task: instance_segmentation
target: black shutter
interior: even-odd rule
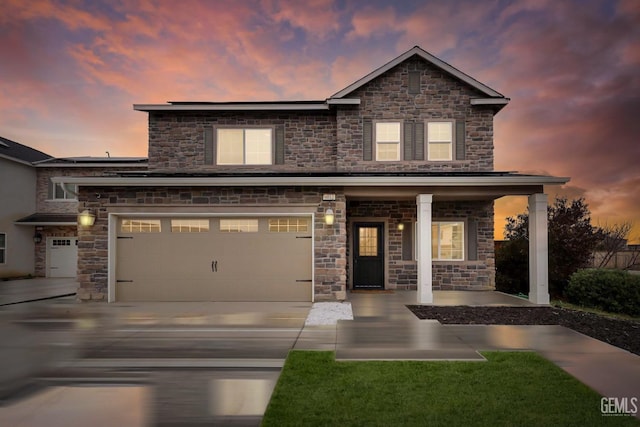
[[[204,133],[204,157],[205,157],[204,161],[206,165],[214,165],[214,159],[213,152],[214,154],[213,132],[213,128],[205,128]]]
[[[279,125],[275,127],[275,155],[274,164],[285,164],[285,142],[284,129],[284,125]]]
[[[419,122],[415,124],[414,143],[414,153],[413,160],[424,160],[425,158],[424,148],[425,142],[425,126],[423,122]]]
[[[414,259],[413,254],[413,248],[414,246],[413,241],[414,237],[413,228],[413,222],[404,223],[404,228],[402,231],[402,260],[406,261],[410,261]]]
[[[455,144],[456,144],[455,149],[456,156],[455,160],[465,160],[465,154],[466,150],[465,143],[466,136],[465,131],[465,121],[456,121],[455,138],[456,139]]]
[[[408,76],[408,94],[413,94],[411,95],[419,94],[420,92],[420,84],[421,72],[419,71],[409,71]]]
[[[469,220],[467,225],[468,231],[467,229],[468,251],[468,261],[477,261],[478,257],[477,238],[478,231],[477,222],[473,220]]]
[[[55,184],[49,178],[48,187],[48,192],[47,199],[50,200],[54,199],[54,192]]]
[[[371,121],[363,121],[363,160],[368,161],[373,160],[373,126]]]
[[[403,150],[404,152],[404,160],[414,160],[414,133],[415,123],[411,122],[404,122],[404,134],[403,132],[404,146]]]

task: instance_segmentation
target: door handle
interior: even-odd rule
[[[211,268],[212,272],[217,272],[217,260],[212,260],[211,264]]]

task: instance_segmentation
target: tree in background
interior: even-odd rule
[[[614,260],[614,266],[627,270],[636,265],[640,256],[640,247],[636,246],[629,250],[627,243],[633,226],[633,222],[624,222],[621,224],[605,225],[600,227],[604,237],[596,249],[596,259],[594,265],[598,268],[605,268]],[[627,256],[624,256],[622,265],[618,265],[618,254],[625,251]]]
[[[603,231],[591,225],[589,209],[583,198],[569,202],[565,197],[556,197],[553,203],[548,206],[549,256],[549,291],[552,297],[561,296],[572,274],[578,270],[589,266],[593,251],[598,243],[603,239]],[[529,294],[528,255],[528,225],[529,215],[526,211],[514,218],[509,217],[505,226],[504,236],[506,240],[496,252],[496,288],[501,291],[512,293],[520,293]]]

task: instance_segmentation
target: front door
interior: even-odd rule
[[[354,223],[353,233],[353,247],[354,251],[353,260],[353,289],[384,289],[384,223]]]

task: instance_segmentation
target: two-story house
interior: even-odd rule
[[[493,117],[510,99],[416,46],[323,101],[261,102],[176,102],[134,105],[135,110],[149,113],[149,168],[143,171],[123,170],[109,176],[53,177],[52,182],[78,194],[78,210],[90,221],[78,227],[78,263],[79,297],[84,300],[133,301],[301,301],[345,299],[349,290],[416,289],[418,302],[432,302],[432,289],[492,289],[494,285],[493,200],[508,195],[529,195],[531,289],[530,300],[548,304],[546,199],[542,186],[565,184],[569,179],[494,171]]]

